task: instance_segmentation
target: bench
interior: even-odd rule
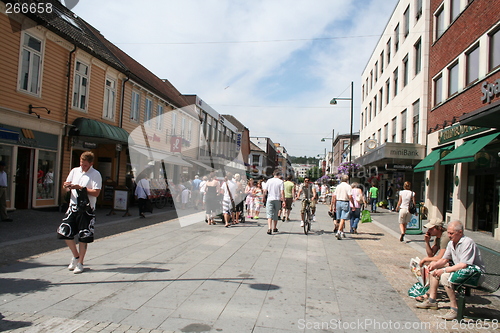
[[[457,303],[458,307],[457,312],[457,320],[459,321],[464,318],[465,302],[466,304],[465,297],[470,296],[470,289],[474,289],[489,293],[493,293],[500,289],[500,253],[496,251],[480,245],[476,245],[480,251],[485,267],[485,273],[483,273],[484,279],[480,286],[476,287],[464,286],[468,282],[466,281],[457,286]]]

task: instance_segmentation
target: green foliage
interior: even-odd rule
[[[318,159],[315,157],[305,157],[307,156],[299,157],[291,156],[290,159],[292,164],[313,164],[317,165],[319,163],[319,159]]]

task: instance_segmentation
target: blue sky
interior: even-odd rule
[[[183,94],[196,94],[221,114],[232,114],[249,128],[251,136],[266,136],[283,145],[292,156],[315,156],[331,148],[331,141],[321,142],[321,137],[331,137],[332,129],[337,133],[349,133],[349,100],[330,107],[329,102],[333,97],[350,97],[350,81],[355,82],[354,101],[354,131],[359,129],[360,88],[361,74],[396,4],[397,0],[215,0],[144,0],[140,2],[129,0],[80,0],[73,11],[100,31],[107,38],[159,77],[168,80]]]

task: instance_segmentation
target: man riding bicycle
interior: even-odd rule
[[[302,193],[303,195],[302,205],[301,212],[301,227],[305,226],[304,225],[304,212],[308,204],[310,206],[312,215],[314,216],[316,210],[316,206],[315,202],[316,198],[316,190],[314,185],[310,183],[309,178],[305,178],[303,184],[301,185],[295,200],[300,199]]]

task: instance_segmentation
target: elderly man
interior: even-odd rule
[[[457,301],[454,289],[452,284],[449,280],[451,274],[472,266],[484,272],[484,266],[480,252],[473,240],[463,234],[463,224],[459,221],[454,221],[449,223],[447,230],[450,241],[442,258],[429,264],[430,278],[429,298],[422,303],[416,305],[417,308],[426,309],[438,309],[438,304],[436,300],[437,295],[437,291],[439,284],[443,285],[450,300],[450,309],[446,314],[440,317],[446,320],[452,320],[457,318]],[[450,259],[455,265],[448,266]]]

